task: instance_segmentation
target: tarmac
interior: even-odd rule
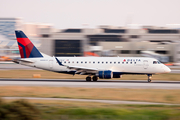
[[[0,81],[0,86],[41,86],[60,87],[73,87],[98,88],[127,88],[132,89],[130,88],[137,89],[180,89],[180,81],[160,81],[154,80],[150,83],[147,82],[147,80],[100,80],[96,82],[88,82],[84,80],[74,79],[34,79],[13,79],[1,78]]]

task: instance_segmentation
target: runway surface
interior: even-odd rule
[[[180,89],[180,82],[178,81],[158,81],[154,80],[150,83],[147,82],[147,80],[100,80],[96,82],[87,82],[84,80],[63,79],[7,79],[1,78],[0,81],[0,86],[45,86],[62,87],[79,87],[96,88],[132,88],[149,89]]]
[[[139,105],[137,104],[142,105],[180,105],[178,104],[161,103],[147,102],[131,101],[126,101],[110,100],[100,100],[84,99],[76,99],[60,98],[47,98],[31,97],[1,97],[4,99],[9,99],[11,100],[16,99],[20,99],[35,100],[56,100],[61,101],[59,100],[64,101],[70,101],[85,102],[96,102],[101,103],[116,104],[134,104]]]

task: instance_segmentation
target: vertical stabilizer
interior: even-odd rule
[[[43,57],[42,55],[38,50],[28,38],[23,32],[24,31],[15,31],[16,36],[18,44],[19,50],[21,57],[22,58],[32,58],[39,57]]]

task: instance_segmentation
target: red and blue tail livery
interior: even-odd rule
[[[43,57],[42,55],[38,50],[28,38],[22,31],[15,31],[16,36],[18,44],[19,50],[21,57],[22,58],[32,58],[39,57]]]

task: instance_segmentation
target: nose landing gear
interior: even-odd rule
[[[148,82],[151,82],[152,74],[147,74],[148,78]]]

